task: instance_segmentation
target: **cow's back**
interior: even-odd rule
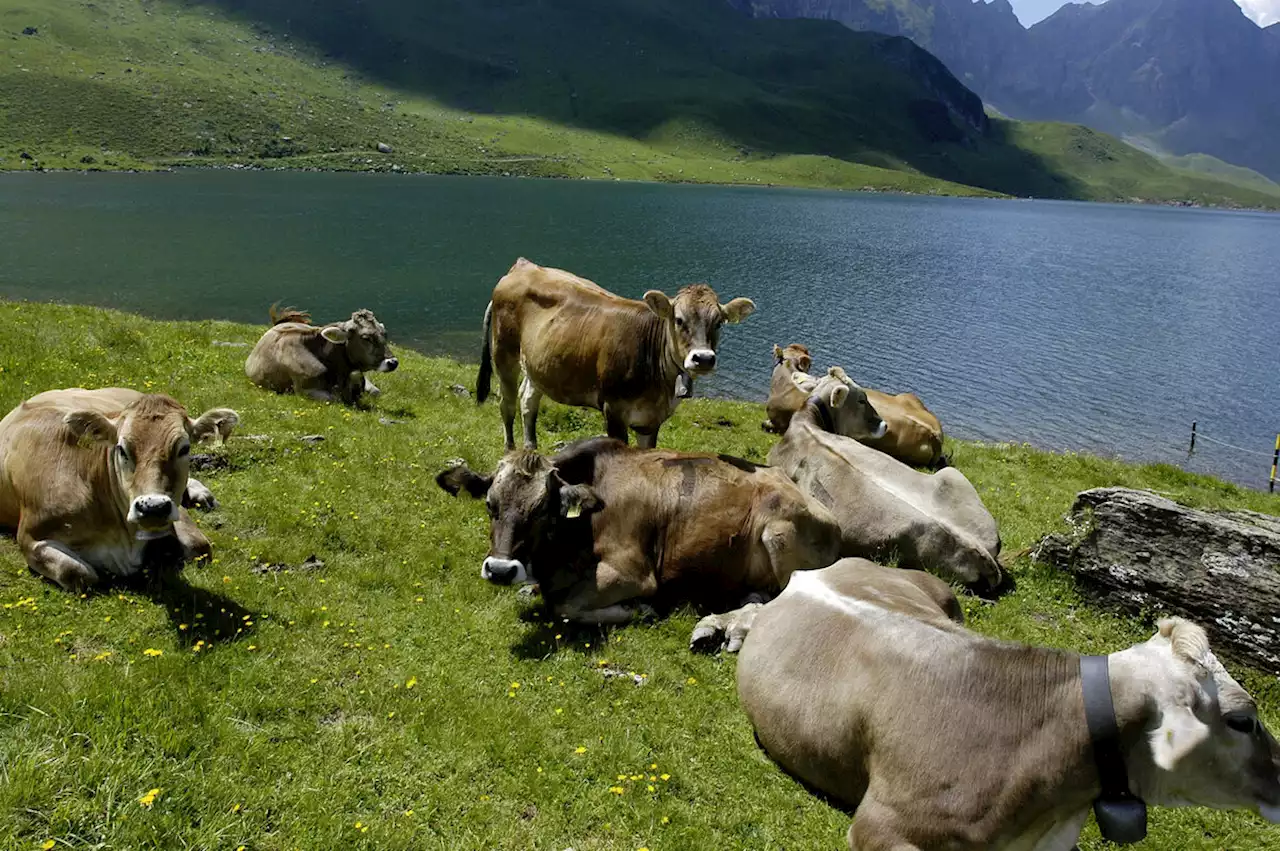
[[[95,475],[101,455],[93,445],[85,446],[74,440],[63,419],[70,411],[91,409],[106,415],[119,404],[102,395],[85,397],[91,391],[65,390],[48,392],[18,406],[0,421],[0,527],[16,528],[23,513],[33,511],[40,516],[61,513],[71,517],[92,505],[94,488],[101,485],[100,476]]]
[[[286,392],[294,387],[294,376],[314,377],[318,363],[309,351],[308,343],[321,332],[319,327],[297,322],[284,322],[268,328],[255,345],[246,360],[245,373],[253,383],[276,392]]]
[[[866,389],[868,400],[888,426],[886,435],[879,438],[865,438],[861,442],[915,466],[925,466],[935,463],[941,455],[943,436],[941,425],[936,416],[924,406],[921,400],[913,393],[891,395],[872,389]]]

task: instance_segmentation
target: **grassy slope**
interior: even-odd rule
[[[1280,189],[1280,185],[1255,170],[1235,165],[1206,154],[1187,154],[1189,155],[1161,157],[1165,163],[1178,169],[1204,175],[1208,175],[1216,179],[1267,192],[1275,192]]]
[[[244,425],[223,452],[231,468],[204,476],[224,506],[199,520],[214,543],[216,563],[187,569],[182,583],[76,598],[30,576],[9,538],[0,546],[0,849],[32,849],[50,837],[69,847],[255,849],[376,849],[538,848],[547,849],[842,848],[848,819],[783,775],[758,751],[734,695],[734,659],[694,657],[685,650],[693,614],[607,633],[549,626],[512,592],[480,581],[477,565],[487,546],[487,521],[481,504],[448,498],[432,484],[432,475],[453,456],[493,465],[500,449],[498,409],[455,396],[449,385],[472,382],[473,368],[407,353],[374,410],[354,412],[260,392],[242,377],[243,348],[212,346],[213,340],[252,342],[262,329],[224,323],[161,323],[89,308],[0,303],[0,410],[46,387],[122,384],[172,392],[194,410],[227,403],[240,411]],[[1135,467],[1090,457],[1051,455],[1023,447],[953,443],[948,447],[1000,521],[1007,549],[1017,552],[1058,526],[1078,489],[1112,483],[1155,488],[1192,504],[1280,512],[1280,500],[1163,466]],[[1019,591],[993,606],[965,600],[973,626],[996,635],[1101,653],[1145,637],[1144,625],[1090,608],[1071,580],[1023,560],[1014,565]],[[770,446],[757,405],[697,400],[685,406],[663,433],[666,445],[762,459]],[[1253,816],[1195,811],[1155,811],[1146,849],[1280,849],[1280,837]],[[552,406],[542,417],[547,445],[599,429],[598,414]],[[1274,678],[1243,672],[1270,725],[1280,727],[1280,688]],[[314,552],[328,564],[324,571],[259,575],[251,570],[258,561],[297,564]],[[648,675],[644,686],[602,677],[607,665]],[[313,432],[328,438],[312,448],[296,438]],[[149,809],[137,801],[151,788],[161,791]],[[1081,848],[1103,848],[1092,826]]]
[[[319,7],[296,0],[260,0],[247,13],[241,0],[98,0],[0,0],[0,40],[10,61],[0,65],[0,168],[126,167],[241,162],[271,166],[452,172],[818,186],[964,194],[1006,193],[1102,200],[1214,198],[1232,205],[1280,206],[1280,195],[1184,175],[1148,158],[1090,173],[1055,134],[1040,140],[1002,132],[969,145],[925,142],[906,114],[905,103],[923,90],[873,56],[879,37],[813,21],[750,21],[717,2],[619,3],[600,16],[586,0],[561,0],[551,5],[437,2],[427,8],[392,0],[358,6],[326,0]],[[370,150],[380,140],[397,149],[390,157]],[[1100,143],[1114,152],[1128,148],[1105,136]]]

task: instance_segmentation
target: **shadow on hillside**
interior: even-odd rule
[[[190,584],[183,573],[180,550],[174,538],[154,542],[148,548],[146,570],[128,583],[130,587],[153,602],[164,607],[178,642],[187,645],[195,645],[198,640],[210,645],[233,641],[246,637],[252,632],[258,615],[224,595]],[[186,565],[187,569],[200,569],[201,565]]]
[[[904,39],[851,31],[825,20],[750,20],[719,0],[467,0],[174,0],[188,5],[216,7],[253,25],[259,37],[258,51],[297,39],[369,80],[425,96],[458,109],[478,113],[536,116],[560,124],[645,140],[660,134],[666,147],[697,151],[715,147],[722,155],[807,154],[893,168],[906,164],[931,176],[1013,194],[1068,197],[1079,188],[1037,156],[1010,145],[996,122],[987,126],[980,101],[931,56]],[[353,138],[350,144],[366,146],[371,140]],[[502,132],[490,143],[500,152]]]

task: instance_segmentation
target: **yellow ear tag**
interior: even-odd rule
[[[582,508],[580,503],[574,503],[567,508],[566,515],[567,518],[576,518],[580,516],[582,512]]]

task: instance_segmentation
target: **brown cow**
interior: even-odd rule
[[[440,473],[436,482],[452,495],[463,491],[485,498],[491,520],[491,545],[480,575],[498,584],[536,581],[554,614],[583,623],[621,623],[631,620],[642,602],[662,606],[689,601],[720,612],[749,599],[767,598],[784,587],[793,571],[828,565],[836,556],[840,533],[834,518],[778,471],[733,458],[631,448],[614,439],[596,438],[575,443],[550,458],[526,451],[510,453],[491,476],[480,476],[461,463]]]
[[[904,583],[904,574],[851,558],[821,570],[796,573],[783,593],[766,605],[719,617],[707,627],[736,635],[742,645],[737,671],[739,697],[763,748],[789,773],[857,811],[847,839],[851,851],[1070,851],[1102,786],[1085,713],[1081,660],[1077,654],[998,641],[964,630],[948,601],[933,590]],[[1107,656],[1112,713],[1118,726],[1118,755],[1131,793],[1152,805],[1251,809],[1273,823],[1280,821],[1280,747],[1259,720],[1255,702],[1220,664],[1200,626],[1178,618],[1163,620],[1152,639]]]
[[[187,560],[209,555],[209,542],[179,505],[183,503],[212,507],[212,494],[187,474],[191,442],[215,435],[225,438],[239,421],[234,410],[212,409],[193,422],[178,402],[164,395],[146,395],[127,389],[82,390],[78,388],[42,393],[11,411],[0,423],[0,526],[16,529],[17,542],[31,569],[71,591],[97,584],[100,571],[126,577],[141,568],[146,542],[175,535]]]
[[[794,382],[793,375],[797,372],[808,373],[812,363],[810,353],[805,346],[793,343],[783,349],[775,344],[773,350],[775,365],[771,379],[770,393],[766,406],[767,421],[760,426],[766,431],[782,435],[785,431],[793,414],[803,407],[807,396]]]
[[[477,382],[477,403],[483,403],[489,394],[492,371],[498,372],[506,450],[514,450],[514,423],[518,393],[526,448],[537,447],[536,420],[542,395],[564,404],[595,408],[603,412],[608,435],[626,442],[629,429],[636,431],[639,446],[653,448],[660,426],[670,417],[693,376],[709,374],[716,366],[716,351],[721,325],[742,321],[754,311],[754,302],[742,297],[721,305],[713,289],[703,283],[684,287],[673,300],[658,290],[647,291],[642,301],[626,299],[609,292],[590,281],[558,269],[544,268],[521,257],[497,284],[484,316],[481,364]]]
[[[377,396],[380,392],[364,374],[369,371],[392,372],[398,367],[398,360],[389,351],[385,326],[368,310],[358,310],[346,321],[317,326],[311,324],[309,314],[291,309],[278,313],[274,305],[269,312],[273,326],[266,331],[248,356],[245,367],[246,375],[258,386],[280,393],[294,392],[321,401],[340,401],[354,405],[364,392]]]

